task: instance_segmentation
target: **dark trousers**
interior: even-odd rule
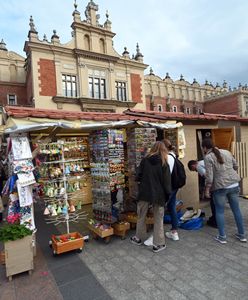
[[[212,215],[209,219],[210,220],[215,224],[216,224],[216,214],[215,205],[213,199],[213,195],[211,194],[210,202],[210,206]]]

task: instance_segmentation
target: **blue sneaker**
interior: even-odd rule
[[[235,237],[241,242],[247,242],[247,240],[244,236],[244,235],[239,234],[235,234]]]
[[[215,240],[222,244],[226,244],[227,243],[226,238],[227,237],[223,237],[218,235],[219,236],[214,237]]]

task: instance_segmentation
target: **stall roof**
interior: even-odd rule
[[[129,109],[125,111],[124,110],[124,114],[128,116],[144,118],[143,117],[153,118],[161,120],[175,120],[179,121],[188,120],[188,121],[192,120],[213,121],[223,120],[230,121],[236,121],[246,123],[248,123],[248,118],[241,117],[237,115],[212,114],[208,113],[194,114],[187,114],[180,112],[174,113],[176,112],[163,112],[151,111],[133,110]]]
[[[7,134],[10,133],[49,129],[47,128],[57,127],[69,130],[78,130],[82,129],[87,130],[107,128],[125,127],[136,124],[145,127],[155,127],[163,129],[170,128],[183,127],[182,123],[174,121],[174,122],[167,121],[164,119],[159,121],[156,117],[138,116],[130,116],[123,113],[112,113],[90,112],[76,112],[70,111],[28,108],[29,107],[13,107],[7,106],[5,110],[8,117],[5,125],[1,131]]]
[[[62,119],[72,121],[76,120],[105,121],[113,121],[130,120],[135,121],[140,120],[148,122],[152,122],[162,120],[214,120],[212,121],[222,120],[248,122],[248,118],[244,118],[237,115],[209,114],[211,113],[193,114],[187,114],[179,112],[176,113],[172,112],[165,112],[134,110],[129,109],[121,113],[92,112],[81,112],[60,110],[42,109],[27,107],[6,106],[5,109],[7,116],[17,118],[23,118],[32,117],[37,118],[58,119]]]
[[[28,107],[6,106],[5,110],[8,117],[21,118],[32,118],[30,117],[36,118],[57,119],[57,120],[61,119],[70,121],[83,120],[88,121],[86,120],[93,121],[117,121],[128,120],[135,121],[140,120],[150,122],[158,121],[155,115],[147,116],[136,116],[128,115],[124,112],[125,113],[117,113],[95,112],[84,112],[68,111],[62,110],[40,109]]]

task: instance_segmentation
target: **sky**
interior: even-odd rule
[[[248,83],[248,0],[242,0],[108,0],[93,0],[99,6],[100,24],[104,23],[106,19],[105,14],[107,9],[112,23],[112,31],[116,33],[114,40],[114,48],[120,55],[126,46],[131,55],[136,52],[136,43],[139,42],[140,50],[144,56],[144,63],[150,65],[144,73],[148,73],[151,66],[155,75],[165,78],[167,71],[173,80],[178,80],[182,74],[187,81],[192,82],[194,78],[202,85],[206,80],[214,84],[222,84],[224,80],[232,87]],[[0,0],[0,39],[4,39],[9,51],[14,51],[24,56],[23,48],[29,29],[29,18],[32,14],[40,40],[44,34],[50,39],[55,28],[63,44],[71,40],[71,26],[74,0]],[[85,18],[84,12],[89,0],[77,0],[78,8],[81,14],[81,19]]]

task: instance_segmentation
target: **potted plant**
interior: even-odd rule
[[[31,274],[33,267],[33,254],[32,231],[23,225],[19,224],[7,224],[0,228],[0,239],[4,244],[5,257],[6,271],[6,276],[10,279],[8,280],[12,280],[12,275],[27,271]]]

